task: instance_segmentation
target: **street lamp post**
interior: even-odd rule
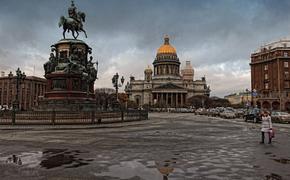
[[[22,73],[19,67],[16,71],[16,95],[15,99],[12,104],[13,104],[13,109],[14,111],[18,111],[19,109],[19,89],[22,82],[26,77],[25,73],[23,71]],[[8,76],[11,78],[13,78],[13,75],[11,71]]]
[[[254,98],[256,98],[257,94],[257,90],[255,89],[253,89],[251,95],[251,99],[253,107],[256,107],[256,102],[254,102]]]
[[[118,91],[119,87],[123,87],[121,86],[123,85],[125,80],[123,76],[122,77],[120,80],[120,84],[119,81],[119,76],[117,72],[113,77],[112,80],[113,87],[115,88],[116,94],[116,99],[118,103]]]
[[[247,112],[249,109],[249,97],[248,99],[249,95],[249,91],[250,93],[249,89],[244,90],[246,91],[246,102]]]

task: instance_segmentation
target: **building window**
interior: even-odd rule
[[[284,72],[284,77],[285,79],[289,79],[289,72],[287,71]]]
[[[289,66],[288,62],[284,62],[284,67],[286,68],[290,67]]]
[[[284,84],[284,88],[290,88],[289,85],[289,81],[285,81]]]
[[[265,89],[269,89],[269,83],[265,83]]]
[[[264,76],[266,81],[268,78],[268,74],[265,74]]]
[[[284,57],[288,57],[288,53],[286,52],[284,52]]]
[[[264,65],[264,69],[265,71],[268,70],[268,65]]]

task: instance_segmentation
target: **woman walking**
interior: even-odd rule
[[[262,115],[261,134],[262,132],[262,141],[259,143],[264,144],[265,134],[266,132],[268,135],[268,144],[272,144],[271,143],[272,138],[270,133],[272,130],[272,124],[271,117],[269,113],[270,112],[264,111]]]

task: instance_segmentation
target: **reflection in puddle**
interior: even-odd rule
[[[266,176],[266,180],[282,180],[282,176],[272,173],[271,174]]]
[[[78,150],[69,151],[66,149],[45,149],[47,150],[43,151],[43,159],[40,163],[40,166],[46,168],[46,169],[50,169],[66,165],[65,168],[76,168],[82,166],[88,165],[90,161],[94,161],[91,159],[86,159],[78,158],[77,156],[86,152],[82,152]]]
[[[176,169],[175,166],[177,162],[177,158],[173,156],[173,158],[164,159],[160,158],[159,160],[151,161],[147,161],[143,166],[144,161],[136,159],[131,161],[124,161],[119,163],[121,164],[113,165],[112,165],[108,167],[108,171],[99,173],[95,173],[93,174],[97,177],[116,177],[122,179],[129,179],[139,177],[137,178],[144,179],[148,179],[152,180],[156,179],[161,180],[168,180],[170,175],[174,170],[179,171],[179,169]],[[143,163],[140,162],[142,161]]]
[[[18,165],[22,165],[22,163],[21,158],[15,155],[11,155],[13,156],[7,158],[6,163],[12,163]]]
[[[282,158],[280,159],[273,159],[274,161],[284,164],[290,164],[290,159],[286,159]]]
[[[18,155],[14,154],[9,156],[4,157],[0,157],[0,165],[1,163],[6,164],[11,164],[24,166],[32,168],[38,166],[42,156],[42,152],[22,152],[24,153],[16,154]]]
[[[66,149],[46,149],[42,152],[30,152],[28,153],[26,152],[16,155],[15,154],[11,156],[5,157],[0,157],[0,163],[13,164],[20,165],[32,168],[35,167],[40,166],[47,169],[50,169],[58,167],[65,166],[65,168],[76,168],[82,166],[88,165],[94,159],[83,159],[78,157],[79,155],[83,153],[88,153],[77,150],[70,151]]]
[[[173,157],[173,158],[161,161],[155,161],[156,167],[158,170],[163,176],[163,180],[168,180],[168,178],[169,174],[170,174],[174,171],[174,167],[176,163],[177,159],[178,158]]]
[[[121,179],[129,179],[135,177],[139,177],[142,179],[161,179],[161,176],[157,169],[153,168],[149,168],[144,165],[136,160],[132,160],[134,161],[128,161],[120,162],[120,164],[116,165],[109,166],[108,171],[108,172],[97,173],[93,174],[98,177],[102,177],[106,176],[113,177],[117,177]]]

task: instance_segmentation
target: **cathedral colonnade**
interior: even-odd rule
[[[153,104],[156,104],[167,107],[183,107],[186,103],[186,97],[187,93],[181,92],[153,92],[152,95],[153,95],[152,97],[153,99],[152,100]]]

